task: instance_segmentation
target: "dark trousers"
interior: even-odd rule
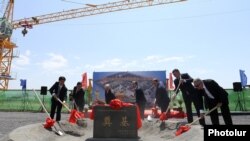
[[[56,113],[56,121],[60,121],[61,119],[61,114],[62,104],[56,100],[52,97],[51,102],[51,109],[50,116],[53,120],[54,119],[55,111]]]
[[[196,94],[188,94],[190,95],[185,94],[185,96],[183,93],[183,98],[186,109],[188,123],[194,122],[193,121],[192,105],[192,101],[193,102],[195,109],[199,118],[200,114],[199,108],[201,103],[200,103]],[[202,119],[199,120],[200,125],[204,125],[203,126],[205,125],[205,121],[203,117]]]
[[[168,107],[169,103],[169,101],[167,101],[165,102],[157,105],[160,107],[161,111],[161,113],[165,112],[169,112],[167,111],[166,111]]]
[[[146,103],[137,103],[138,108],[139,106],[140,116],[143,121],[144,117],[145,105],[145,104]]]
[[[222,106],[220,107],[222,116],[226,125],[230,125],[234,124],[232,122],[231,114],[229,108],[228,103],[222,103]],[[212,112],[211,111],[210,116],[211,120],[213,125],[219,125],[220,123],[219,124],[219,119],[218,110],[216,110]],[[208,104],[209,110],[210,110],[216,106],[218,104],[212,101],[209,101]]]
[[[75,101],[74,104],[74,109],[79,110],[77,111],[83,112],[85,103],[84,103],[80,101]]]

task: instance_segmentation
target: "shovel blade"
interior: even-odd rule
[[[152,115],[148,115],[147,120],[150,122],[153,120],[151,116]]]
[[[60,131],[55,132],[60,136],[62,136],[64,134]]]
[[[57,135],[62,136],[63,134],[63,132],[59,130],[58,130],[56,126],[53,126]]]

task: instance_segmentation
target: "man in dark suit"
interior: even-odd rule
[[[78,111],[83,112],[84,106],[85,105],[85,101],[84,97],[85,93],[82,87],[82,83],[80,82],[79,81],[75,87],[74,86],[73,92],[74,108],[75,109],[80,110]]]
[[[203,103],[202,95],[205,99],[205,102],[210,110],[216,106],[220,107],[223,118],[226,125],[233,125],[232,120],[228,104],[229,104],[228,99],[228,94],[222,87],[218,85],[218,83],[213,80],[209,79],[205,80],[202,80],[198,78],[194,80],[194,86],[198,91],[198,95],[201,102]],[[211,120],[213,125],[219,125],[219,120],[217,108],[216,110],[210,113]],[[204,109],[203,104],[201,104],[200,106],[201,111]]]
[[[176,94],[174,94],[173,99],[175,98],[179,91],[180,88],[182,94],[186,109],[188,123],[194,122],[193,121],[192,105],[192,101],[193,103],[195,108],[198,116],[200,116],[199,105],[200,104],[199,101],[198,97],[196,93],[196,91],[193,85],[192,86],[193,79],[194,78],[190,77],[188,73],[183,73],[182,75],[178,69],[174,69],[172,72],[175,78],[176,78],[174,81],[175,86],[175,90]],[[205,121],[204,119],[200,119],[199,121],[201,125],[205,125]],[[178,87],[179,85],[179,88]]]
[[[110,104],[111,100],[116,99],[115,95],[112,93],[111,89],[110,84],[107,84],[104,86],[105,90],[105,100],[106,104]]]
[[[168,91],[167,93],[165,86],[164,88],[164,85],[160,85],[160,81],[157,79],[153,79],[153,84],[155,88],[155,103],[154,107],[156,107],[157,104],[161,109],[161,113],[165,112],[169,112],[167,110],[170,100],[168,95]]]
[[[62,104],[58,101],[57,100],[55,97],[59,98],[61,101],[65,103],[65,101],[67,97],[67,89],[64,83],[65,83],[66,80],[65,77],[61,76],[59,77],[59,81],[54,83],[54,84],[49,90],[52,96],[51,101],[51,108],[50,117],[53,119],[56,111],[56,121],[60,121],[61,119],[61,114]]]
[[[143,120],[144,118],[144,114],[146,102],[146,99],[143,91],[140,87],[139,89],[138,82],[136,81],[132,81],[133,86],[134,90],[134,96],[136,99],[136,103],[139,108],[140,112],[141,119]]]

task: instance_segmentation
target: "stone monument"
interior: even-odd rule
[[[137,117],[136,106],[121,107],[123,108],[116,110],[113,109],[109,106],[95,106],[93,110],[94,110],[94,121],[93,138],[89,138],[85,141],[141,141],[139,137],[138,138],[137,123]]]

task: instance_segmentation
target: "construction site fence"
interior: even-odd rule
[[[0,91],[0,111],[24,111],[39,112],[43,111],[42,107],[33,91],[34,90],[7,90],[5,91]],[[229,93],[228,97],[229,101],[229,107],[231,111],[250,111],[250,89],[248,88],[237,92],[232,89],[227,89],[225,90]],[[51,101],[51,96],[48,91],[46,95],[42,95],[40,90],[36,90],[37,93],[44,104],[47,110],[50,111]],[[182,100],[182,103],[181,101],[182,97],[181,94],[178,94],[178,97],[172,104],[173,107],[182,107],[185,111],[185,105]],[[90,108],[92,103],[92,98],[90,93],[86,90],[85,93],[85,102]],[[73,108],[73,104],[69,99],[69,95],[71,91],[68,91],[67,95],[68,95],[67,101],[66,102],[69,107],[69,108]],[[169,95],[171,96],[174,92],[173,91],[169,91]],[[64,108],[63,107],[63,112],[67,112],[68,111]]]

